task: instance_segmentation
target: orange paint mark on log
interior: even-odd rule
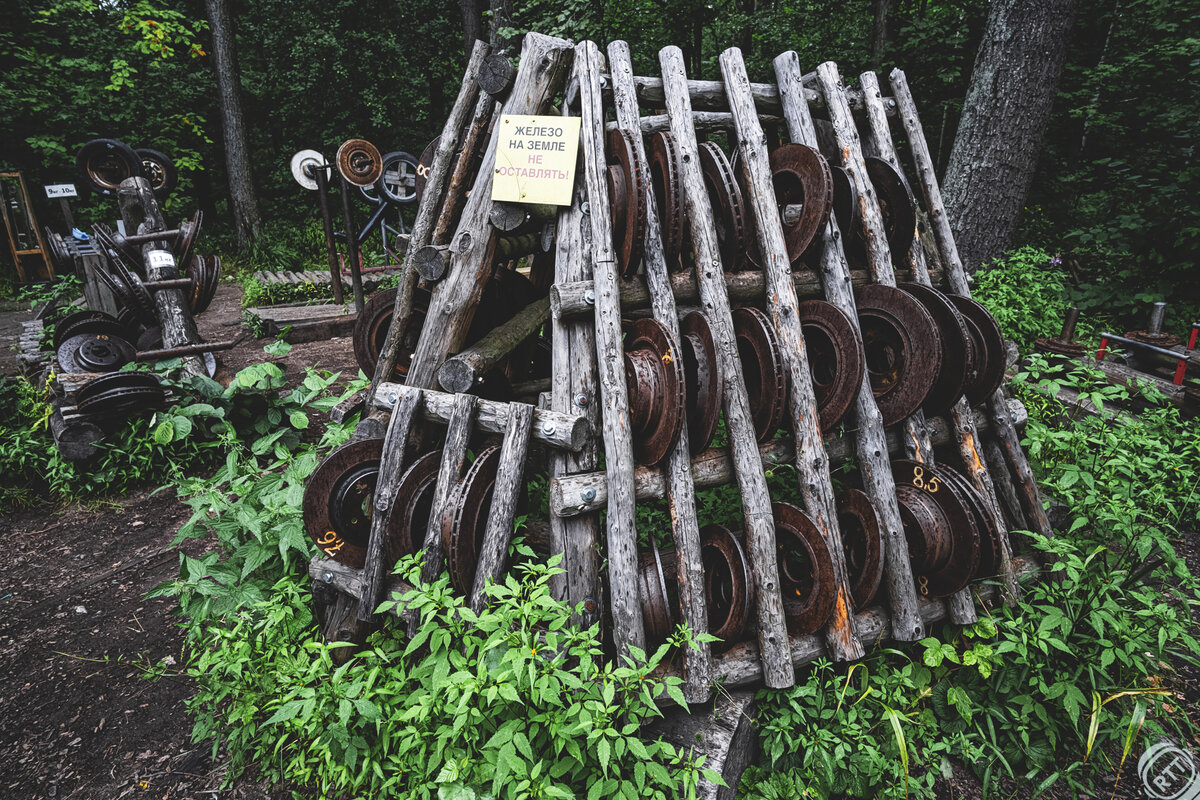
[[[964,449],[969,452],[970,460],[968,466],[971,472],[978,474],[985,470],[978,452],[975,438],[968,430],[963,436]]]

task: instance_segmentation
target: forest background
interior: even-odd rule
[[[475,36],[505,39],[529,30],[603,42],[623,37],[632,47],[635,72],[655,74],[658,48],[672,42],[683,48],[691,77],[720,78],[716,56],[730,44],[743,47],[752,79],[771,81],[770,58],[793,48],[807,70],[832,58],[846,75],[901,66],[913,87],[934,157],[943,175],[956,159],[979,158],[954,144],[991,4],[985,0],[538,0],[525,2],[465,0],[257,0],[0,0],[0,167],[24,170],[45,224],[64,228],[58,208],[41,198],[40,185],[74,179],[74,153],[86,140],[104,136],[167,152],[180,166],[180,186],[166,203],[169,220],[204,210],[210,242],[247,266],[303,269],[324,263],[314,196],[295,185],[287,167],[293,152],[312,147],[331,155],[341,140],[366,137],[382,149],[419,153],[439,130],[461,77],[465,42]],[[1137,327],[1148,300],[1175,300],[1172,326],[1191,321],[1200,293],[1193,270],[1200,252],[1200,169],[1195,150],[1200,120],[1200,4],[1192,0],[1056,0],[1076,18],[1068,32],[1061,80],[1036,161],[1036,170],[1008,247],[1032,244],[1060,257],[1072,278],[1071,299],[1085,311]],[[224,147],[211,20],[214,8],[227,9],[236,52],[249,170],[262,225],[236,236]],[[75,205],[77,220],[86,224],[113,216],[112,202],[85,194]]]

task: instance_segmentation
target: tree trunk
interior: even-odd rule
[[[972,272],[1005,250],[1016,227],[1034,172],[1054,101],[1079,0],[994,0],[977,57],[957,134],[942,186],[949,218],[964,266]]]
[[[888,27],[888,22],[891,0],[873,0],[873,18],[872,53],[871,60],[875,69],[880,71],[883,67],[882,60],[889,42]]]
[[[228,179],[239,249],[244,249],[261,234],[262,221],[257,198],[254,190],[244,128],[239,79],[236,63],[234,34],[231,25],[226,0],[204,0],[211,28]]]
[[[500,33],[501,29],[513,27],[513,9],[512,0],[489,0],[491,14],[490,43],[494,52],[511,49],[512,41]]]
[[[463,20],[464,44],[464,59],[469,60],[476,40],[484,39],[482,20],[482,9],[481,0],[458,0],[458,4]]]

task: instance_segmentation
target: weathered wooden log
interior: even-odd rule
[[[420,248],[410,256],[412,266],[423,280],[430,282],[435,282],[443,278],[449,268],[450,256],[448,245],[441,245],[431,244]]]
[[[526,233],[520,235],[497,237],[495,253],[498,259],[517,259],[541,251],[543,240],[539,233]]]
[[[731,113],[724,111],[692,111],[692,128],[698,133],[713,133],[728,132],[734,130],[734,119]],[[636,129],[646,135],[670,130],[669,117],[665,114],[638,117]],[[783,118],[772,115],[758,114],[758,120],[765,125],[778,125],[783,123]],[[618,127],[618,122],[610,121],[605,127],[610,130]]]
[[[835,661],[858,660],[865,652],[853,629],[854,609],[828,459],[819,429],[817,401],[791,273],[791,266],[775,194],[766,138],[754,109],[749,80],[740,49],[732,46],[721,54],[719,62],[735,124],[742,169],[767,282],[766,307],[779,340],[782,359],[788,374],[789,408],[795,440],[797,478],[803,506],[824,539],[832,561],[836,593],[833,614],[825,633],[826,642]],[[774,547],[764,558],[775,557]]]
[[[994,439],[984,439],[983,444],[984,456],[994,483],[998,500],[1009,523],[1005,527],[1006,531],[1024,530],[1027,526],[1015,488],[1013,484],[1002,451]]]
[[[668,502],[676,553],[676,578],[681,620],[697,636],[709,632],[699,528],[692,475],[687,422],[685,418],[676,443],[667,456]],[[662,238],[661,224],[654,194],[647,191],[646,225],[643,250],[645,277],[654,316],[666,329],[670,337],[672,351],[678,353],[680,338],[677,315]],[[639,117],[629,47],[625,41],[614,41],[608,47],[609,64],[617,122],[632,131]],[[688,703],[705,702],[709,696],[710,645],[705,641],[697,647],[686,649],[683,655],[684,693]],[[633,145],[642,163],[647,163],[642,136],[633,136]]]
[[[459,152],[456,158],[445,194],[445,200],[430,241],[436,245],[448,244],[459,220],[467,198],[469,184],[474,180],[482,149],[495,122],[495,112],[499,105],[487,92],[479,91],[474,110]]]
[[[501,448],[498,469],[486,526],[480,549],[470,602],[473,611],[480,613],[486,604],[485,585],[498,581],[507,563],[508,548],[514,531],[513,526],[516,507],[522,488],[534,409],[532,405],[521,403],[511,403],[508,423]]]
[[[104,434],[100,427],[88,420],[76,418],[69,421],[65,420],[61,410],[57,410],[49,417],[49,427],[56,446],[62,457],[72,462],[85,463],[95,458],[100,452],[99,444],[104,439]]]
[[[933,162],[904,72],[895,68],[890,75],[890,81],[899,116],[904,128],[933,229],[939,252],[951,290],[955,293],[970,296],[969,282],[957,250],[940,191]],[[1014,428],[1010,423],[1002,387],[988,401],[997,435],[1010,468],[1016,477],[1016,484],[1025,513],[1032,529],[1044,536],[1052,536],[1053,532],[1045,510],[1042,497]]]
[[[895,491],[882,418],[871,389],[869,376],[865,373],[856,399],[855,410],[856,455],[863,487],[877,513],[884,550],[885,574],[896,639],[903,641],[915,641],[924,637],[924,626],[917,611],[915,587]],[[803,99],[803,80],[797,54],[790,50],[773,60],[791,141],[817,148],[817,136],[808,104]],[[823,234],[824,244],[820,274],[826,299],[842,310],[857,328],[858,319],[847,262],[836,220],[831,218]]]
[[[148,181],[139,176],[123,180],[118,189],[118,200],[126,230],[133,230],[140,234],[148,234],[167,230],[161,210]],[[166,289],[152,293],[156,316],[162,332],[163,347],[170,348],[202,342],[189,305],[181,289]],[[177,264],[165,240],[150,239],[141,246],[145,274],[148,281],[163,281],[178,278]],[[187,374],[195,376],[207,375],[203,360],[195,355],[183,358],[183,368]]]
[[[586,419],[554,411],[536,410],[534,418],[533,437],[544,444],[554,448],[577,452],[593,437],[593,425]],[[479,430],[491,433],[503,433],[508,423],[508,403],[479,399],[476,424]],[[423,400],[420,409],[424,419],[436,422],[447,422],[451,417],[455,395],[434,390],[422,390]],[[407,385],[385,382],[378,386],[373,407],[383,411],[390,411]]]
[[[551,594],[580,612],[573,619],[584,628],[601,621],[599,563],[599,515],[595,513],[566,518],[552,512],[550,516],[551,554],[562,554],[561,573],[550,577]],[[560,414],[576,416],[588,423],[590,430],[599,425],[598,380],[593,328],[589,321],[552,319],[552,377],[551,408]],[[590,275],[591,229],[583,213],[584,191],[577,183],[573,204],[560,211],[557,222],[555,284],[577,282]],[[598,441],[594,436],[576,453],[553,450],[548,457],[551,480],[571,473],[595,470],[599,464]]]
[[[785,688],[794,684],[794,673],[787,655],[787,639],[778,576],[773,512],[750,411],[745,380],[734,334],[729,300],[725,290],[722,264],[714,223],[714,216],[701,173],[695,133],[691,126],[691,106],[682,52],[673,46],[659,50],[665,100],[671,121],[671,133],[679,149],[681,183],[695,254],[699,293],[713,333],[722,388],[725,417],[745,519],[745,533],[756,583],[757,631],[765,685],[770,688]]]
[[[438,382],[446,392],[464,392],[469,391],[520,345],[540,330],[549,318],[549,298],[542,298],[533,302],[506,322],[498,326],[469,348],[446,361],[438,371]]]
[[[569,283],[557,283],[550,289],[552,317],[566,319],[594,313],[594,288],[590,279]],[[727,295],[731,301],[754,302],[764,298],[766,289],[766,276],[760,269],[723,274]],[[623,312],[650,306],[650,294],[644,276],[639,276],[619,281],[619,289]],[[699,303],[699,293],[695,277],[690,271],[670,274],[672,292],[677,302],[693,305]],[[803,269],[792,272],[792,280],[798,297],[820,297],[824,292],[818,271]],[[871,282],[865,270],[853,270],[850,274],[853,286],[861,286]],[[905,281],[914,279],[911,271],[901,271],[897,273],[897,280]],[[941,273],[937,271],[930,277],[936,287],[941,285]]]
[[[477,406],[478,398],[468,394],[457,394],[453,399],[433,499],[431,503],[429,520],[424,539],[425,554],[421,572],[422,581],[431,582],[443,569],[443,556],[441,545],[441,522],[450,490],[460,479],[465,462]]]
[[[496,100],[503,100],[513,85],[516,73],[507,56],[502,52],[492,54],[485,58],[480,68],[478,81],[481,89]]]
[[[77,245],[69,244],[68,246],[76,265],[76,274],[82,274],[84,283],[83,288],[87,306],[90,310],[105,312],[115,317],[120,309],[109,287],[98,276],[98,271],[105,269],[102,256],[93,250],[81,253]]]
[[[539,227],[545,222],[554,220],[558,212],[557,206],[518,203],[506,201],[495,202],[489,215],[489,222],[497,231],[505,233],[514,233],[529,228]]]
[[[326,643],[338,642],[361,646],[365,641],[370,626],[357,620],[358,596],[361,590],[360,570],[352,570],[354,577],[354,593],[348,593],[346,589],[332,582],[332,573],[326,571],[321,574],[331,576],[329,581],[313,580],[313,597],[315,614],[321,636]],[[340,666],[351,660],[358,647],[334,647],[330,654],[334,666]]]
[[[604,472],[594,472],[557,477],[551,480],[549,492],[549,506],[553,514],[568,516],[595,511],[606,506],[608,496]],[[728,448],[709,448],[692,459],[693,484],[699,489],[728,484],[735,479],[733,463]],[[662,469],[640,466],[634,472],[635,496],[638,501],[661,499],[666,496],[666,484]],[[795,458],[793,441],[789,438],[778,438],[759,445],[760,458],[765,467],[772,468],[785,464]],[[853,437],[836,434],[825,439],[825,449],[833,466],[839,466],[854,455],[857,443]],[[951,444],[954,439],[954,429],[947,418],[935,417],[928,420],[931,442],[936,446]],[[900,458],[904,452],[904,438],[898,429],[886,431],[885,445],[889,454]],[[983,410],[973,410],[972,415],[980,431],[991,431],[991,424]],[[1017,400],[1010,400],[1015,419],[1023,425],[1027,416],[1024,407]]]
[[[712,703],[688,709],[671,709],[664,716],[651,722],[646,731],[646,737],[652,740],[659,737],[672,744],[682,753],[693,758],[704,757],[704,767],[720,775],[726,786],[719,786],[702,779],[696,789],[698,800],[734,800],[740,778],[746,767],[758,759],[759,737],[756,722],[754,692],[747,690],[718,693]]]
[[[331,422],[335,424],[342,424],[354,414],[363,411],[365,407],[366,393],[365,389],[354,393],[337,404],[330,410],[329,414]]]
[[[694,109],[723,111],[728,108],[723,81],[688,80],[689,99]],[[640,105],[651,107],[663,107],[665,103],[662,79],[655,77],[636,76],[634,80]],[[779,112],[782,108],[779,91],[776,84],[762,83],[751,83],[751,93],[758,111]],[[803,99],[814,109],[825,109],[824,97],[815,89],[802,87],[804,94]],[[861,110],[863,105],[860,93],[851,89],[849,96],[852,109]],[[890,98],[885,98],[885,106],[890,116],[896,113],[896,103]]]
[[[489,46],[481,41],[476,41],[467,65],[457,98],[443,127],[429,172],[405,253],[405,265],[398,287],[391,325],[381,351],[370,389],[368,407],[379,385],[391,377],[394,371],[402,334],[412,310],[413,295],[419,275],[408,258],[430,242],[438,216],[442,211],[442,196],[451,171],[451,164],[469,113],[479,92],[476,78],[483,60],[489,53]],[[455,172],[468,169],[467,159],[460,158]]]
[[[616,255],[612,239],[612,213],[605,174],[604,119],[600,87],[601,56],[595,42],[583,41],[575,50],[575,74],[579,82],[583,175],[588,196],[592,241],[592,262],[596,299],[594,321],[599,373],[602,408],[605,464],[611,493],[606,521],[609,588],[614,644],[619,654],[634,646],[645,650],[646,642],[638,584],[639,569],[634,515],[632,426],[625,372]]]
[[[491,209],[491,190],[499,131],[494,129],[488,141],[473,187],[465,205],[451,248],[451,271],[435,286],[422,331],[414,351],[406,379],[408,385],[429,388],[434,381],[436,371],[448,354],[461,348],[490,273],[496,237],[486,222]],[[572,51],[567,41],[530,32],[524,37],[521,62],[514,85],[502,109],[502,114],[528,114],[541,112],[561,84]],[[396,330],[398,317],[394,317],[392,331]],[[376,374],[377,381],[389,373]]]
[[[397,487],[404,468],[410,429],[422,402],[422,394],[419,390],[401,386],[399,398],[392,412],[384,439],[377,479],[372,501],[374,511],[371,517],[370,528],[363,569],[363,589],[357,611],[359,622],[370,622],[380,599],[385,568],[384,559],[385,543]]]

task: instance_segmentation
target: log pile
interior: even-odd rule
[[[680,623],[720,641],[679,653],[670,669],[683,677],[688,703],[706,703],[715,684],[791,687],[798,666],[820,656],[853,661],[882,639],[919,640],[933,621],[973,622],[981,593],[1012,603],[1035,564],[1014,551],[1010,530],[1052,531],[1016,431],[1025,411],[1003,391],[1004,343],[989,313],[973,299],[953,241],[917,113],[903,71],[892,71],[888,97],[872,72],[850,91],[832,61],[805,74],[794,51],[776,58],[774,84],[751,83],[737,47],[722,53],[720,82],[689,80],[679,48],[662,49],[659,76],[635,76],[625,42],[600,47],[529,33],[510,76],[482,42],[477,44],[454,107],[436,146],[385,333],[377,329],[375,371],[356,438],[318,467],[305,495],[306,526],[324,553],[312,563],[329,638],[361,638],[381,597],[398,598],[406,587],[385,573],[399,555],[424,551],[424,579],[448,569],[453,586],[481,609],[485,584],[503,573],[524,484],[535,474],[549,478],[545,546],[563,562],[552,589],[619,652],[656,646]],[[582,128],[572,202],[557,209],[552,247],[545,247],[545,208],[520,213],[491,200],[501,119],[515,113],[579,117]],[[731,482],[738,488],[744,523],[736,532],[703,519],[696,492]],[[528,270],[529,300],[496,318],[487,288]],[[671,534],[636,529],[638,505],[665,499]],[[767,471],[785,463],[796,478],[785,503]],[[524,248],[504,248],[515,230],[540,231]]]

